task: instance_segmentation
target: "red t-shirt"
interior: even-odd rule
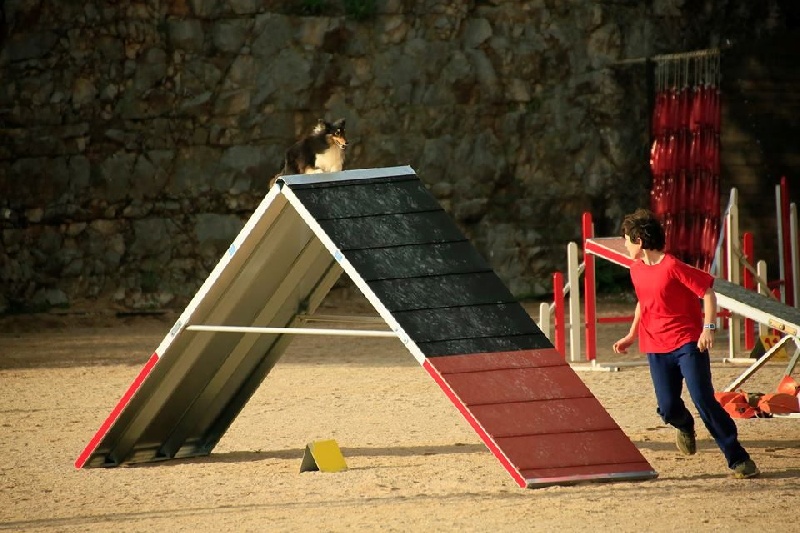
[[[701,299],[708,288],[712,287],[714,278],[710,274],[690,266],[669,254],[665,254],[664,258],[656,265],[648,265],[639,259],[630,266],[630,273],[640,308],[640,320],[638,328],[640,351],[646,353],[665,353],[673,351],[688,342],[697,341],[702,333],[703,321],[703,308]]]

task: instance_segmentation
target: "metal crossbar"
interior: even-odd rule
[[[797,362],[798,356],[800,353],[800,339],[793,335],[787,335],[782,338],[757,360],[727,387],[723,390],[726,392],[734,391],[746,381],[774,355],[784,343],[791,339],[795,342],[796,350],[786,374],[790,374]]]
[[[262,327],[226,326],[202,325],[190,325],[184,329],[194,331],[233,333],[278,334],[315,335],[352,336],[375,337],[398,337],[397,333],[391,331],[347,329],[298,328]]]

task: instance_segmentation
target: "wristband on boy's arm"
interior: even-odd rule
[[[717,329],[716,326],[716,324],[712,323],[707,323],[705,324],[704,324],[703,328],[706,329],[714,331]]]

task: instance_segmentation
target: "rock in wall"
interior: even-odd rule
[[[551,273],[564,268],[566,243],[580,238],[580,213],[592,211],[599,234],[615,231],[622,214],[647,202],[650,103],[644,57],[715,46],[728,31],[754,32],[772,16],[762,7],[710,0],[699,6],[677,0],[516,1],[368,0],[339,2],[226,0],[44,2],[20,0],[0,3],[0,311],[74,305],[86,301],[136,308],[181,306],[189,300],[265,193],[269,179],[281,167],[284,149],[322,117],[347,119],[350,144],[346,169],[411,165],[518,297],[550,292]]]

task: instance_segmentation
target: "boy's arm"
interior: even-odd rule
[[[640,319],[640,304],[637,302],[634,313],[633,321],[632,321],[630,329],[627,335],[615,342],[612,348],[615,353],[626,353],[628,347],[632,345],[635,339]]]
[[[715,292],[712,288],[708,288],[703,296],[704,324],[709,324],[716,323],[717,301]]]
[[[638,329],[641,314],[639,301],[638,300],[635,308],[633,320],[630,328],[629,335],[631,336],[635,336]]]
[[[704,327],[706,324],[716,324],[717,301],[715,292],[712,288],[708,288],[703,296],[704,328],[697,343],[699,351],[704,351],[712,348],[715,337],[715,330]]]

